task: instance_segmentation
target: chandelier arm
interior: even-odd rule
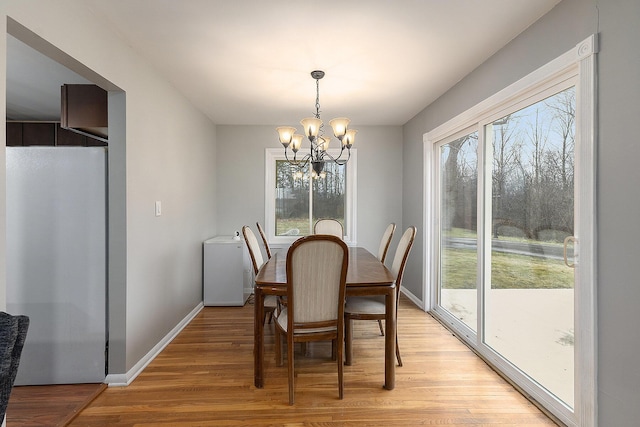
[[[341,159],[342,156],[344,151],[344,147],[342,147],[340,153],[337,157],[333,157],[331,154],[325,151],[323,153],[323,158],[325,154],[332,161],[337,164],[342,166],[348,162],[351,154],[350,149],[347,149],[348,155],[346,159]]]
[[[285,150],[285,158],[288,164],[294,166],[295,166],[301,169],[305,167],[309,162],[312,158],[312,154],[306,154],[302,159],[298,160],[296,158],[296,154],[294,151],[294,157],[293,159],[289,159],[287,154],[288,152],[286,148]]]
[[[298,166],[301,169],[307,166],[310,161],[313,161],[313,157],[309,154],[306,154],[300,162]]]
[[[289,159],[288,156],[288,151],[286,147],[284,149],[285,158],[287,162],[288,163],[292,165],[296,165],[300,162],[296,159],[296,152],[294,152],[294,156],[293,159]]]

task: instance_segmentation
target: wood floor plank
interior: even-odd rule
[[[16,386],[12,389],[6,415],[8,426],[18,426],[29,427],[33,426],[60,427],[65,426],[107,387],[103,384],[68,384],[70,385],[34,386]]]
[[[296,405],[288,406],[287,367],[276,367],[274,357],[273,325],[266,326],[265,349],[265,384],[263,389],[256,389],[253,384],[253,307],[206,307],[128,387],[109,388],[102,393],[71,422],[69,426],[264,426],[273,425],[302,426],[407,426],[424,425],[476,426],[550,426],[557,425],[520,394],[432,317],[414,306],[409,300],[402,298],[399,310],[398,333],[404,366],[396,368],[396,387],[393,391],[384,390],[384,340],[375,321],[356,321],[354,329],[354,363],[344,370],[345,394],[343,401],[338,399],[337,372],[328,343],[310,343],[306,354],[296,353]]]

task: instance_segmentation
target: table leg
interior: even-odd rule
[[[260,287],[256,286],[254,290],[254,384],[256,388],[262,388],[264,384],[263,374],[264,366],[263,362],[264,354],[264,335],[263,331],[264,303],[264,295]]]
[[[385,313],[385,383],[384,388],[388,390],[393,390],[395,387],[395,365],[396,325],[396,289],[394,285],[385,296],[385,304],[386,306]]]

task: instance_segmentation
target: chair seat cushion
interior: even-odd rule
[[[287,310],[285,307],[278,316],[276,320],[281,329],[285,332],[287,332],[288,326],[288,321]],[[324,328],[320,328],[298,329],[294,332],[297,334],[315,333],[336,331],[336,327],[326,327]]]
[[[364,297],[355,296],[346,298],[345,313],[358,314],[378,314],[384,316],[385,312],[385,300],[384,296],[376,296]]]
[[[264,308],[266,309],[270,309],[275,310],[277,307],[277,302],[278,304],[277,297],[274,295],[266,295],[264,299]]]

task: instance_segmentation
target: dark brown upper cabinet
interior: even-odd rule
[[[103,146],[108,146],[104,140],[100,140],[72,131],[62,128],[59,123],[53,122],[6,122],[6,145],[15,147],[24,146],[80,146],[84,147]]]
[[[10,122],[6,122],[6,146],[23,146],[23,133],[22,131],[23,127],[23,123]]]
[[[25,122],[22,127],[22,145],[27,146],[55,146],[55,125],[51,123]]]
[[[66,84],[61,86],[61,127],[102,141],[107,142],[108,136],[108,102],[107,91],[96,85],[86,84]]]

